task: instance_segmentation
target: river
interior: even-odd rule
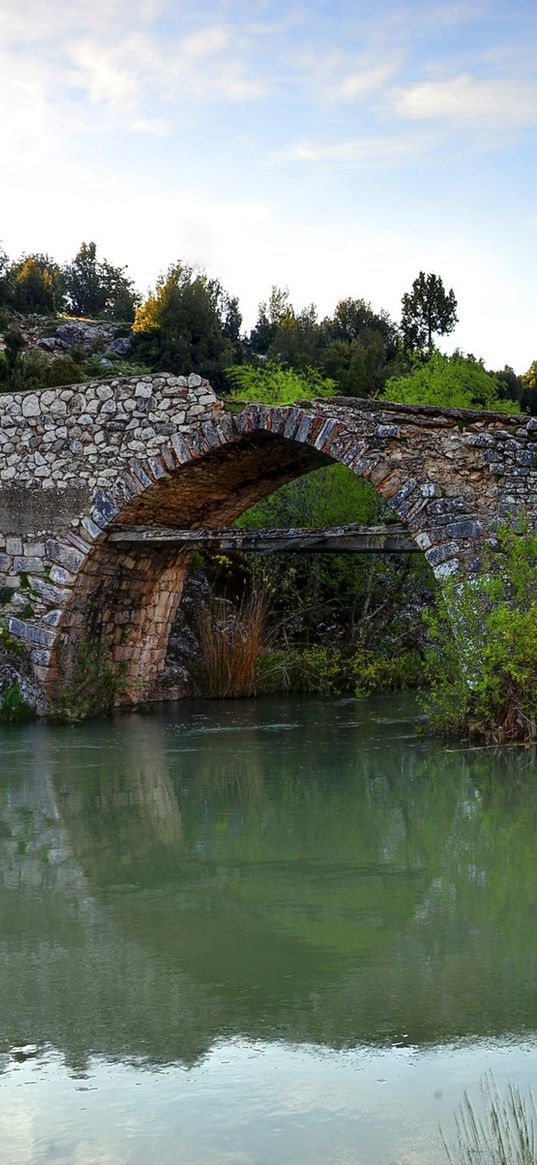
[[[475,1101],[483,1072],[492,1070],[500,1087],[511,1081],[523,1088],[537,1079],[537,761],[533,750],[476,750],[426,738],[412,697],[332,701],[278,697],[254,701],[208,701],[167,707],[151,717],[129,715],[68,729],[37,724],[0,730],[0,1158],[3,1165],[338,1165],[447,1165],[439,1127],[452,1137],[454,1114],[466,1088]]]

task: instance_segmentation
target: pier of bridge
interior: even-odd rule
[[[537,418],[336,397],[272,407],[249,403],[232,415],[200,376],[182,377],[160,374],[0,396],[0,633],[17,641],[25,653],[44,700],[70,678],[81,642],[106,641],[112,659],[126,674],[127,692],[134,701],[151,698],[162,671],[168,637],[192,551],[198,543],[228,546],[236,539],[247,552],[249,535],[226,529],[246,508],[284,483],[330,462],[340,462],[370,482],[387,501],[399,525],[363,535],[377,540],[376,550],[422,551],[440,582],[454,574],[464,577],[477,573],[483,548],[499,523],[523,512],[531,529],[537,527]],[[291,533],[277,531],[265,539],[290,550]],[[326,549],[341,542],[353,533],[324,532]]]

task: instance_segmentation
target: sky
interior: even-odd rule
[[[438,274],[457,297],[459,325],[442,346],[474,353],[491,369],[508,364],[523,373],[537,356],[537,284],[535,274],[537,231],[537,5],[535,0],[462,0],[441,4],[431,1],[309,0],[308,5],[257,0],[94,0],[86,5],[77,0],[0,0],[0,241],[10,256],[45,251],[62,263],[74,257],[82,241],[96,240],[101,257],[127,268],[142,293],[178,258],[202,266],[239,300],[248,329],[273,285],[287,286],[296,311],[313,302],[323,319],[343,296],[362,298],[400,320],[401,298],[421,270]]]

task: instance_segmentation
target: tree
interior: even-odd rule
[[[347,298],[337,304],[333,317],[325,319],[321,325],[322,341],[319,356],[319,364],[324,374],[336,380],[338,391],[345,395],[361,397],[378,395],[394,366],[398,351],[397,329],[385,310],[377,314],[366,300]]]
[[[138,309],[134,320],[133,331],[139,356],[153,367],[182,374],[194,371],[209,379],[216,391],[225,391],[224,369],[233,362],[233,343],[228,334],[230,330],[236,333],[239,327],[236,301],[228,296],[218,280],[209,278],[206,273],[181,262],[176,262],[158,281],[155,289]]]
[[[96,242],[87,243],[83,242],[75,258],[64,270],[65,285],[71,313],[93,317],[103,316],[132,320],[138,299],[132,280],[126,273],[126,268],[115,267],[106,260],[98,260]]]
[[[11,265],[9,276],[11,288],[11,301],[15,308],[23,312],[54,312],[61,306],[63,295],[63,278],[61,268],[48,255],[32,254],[21,258]]]
[[[0,305],[7,303],[9,298],[9,282],[10,260],[2,245],[0,243]]]
[[[290,301],[288,288],[280,288],[273,284],[268,301],[262,301],[259,305],[257,322],[249,337],[249,342],[253,352],[263,355],[268,355],[269,349],[275,338],[277,329],[284,321],[294,319],[295,314],[293,306]]]
[[[411,292],[405,293],[402,299],[403,308],[401,326],[405,345],[412,350],[424,351],[425,347],[430,355],[433,348],[433,334],[443,335],[450,334],[459,320],[456,313],[457,303],[453,290],[445,291],[441,278],[432,273],[426,275],[422,270],[413,283]]]

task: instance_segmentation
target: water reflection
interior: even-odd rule
[[[193,705],[152,718],[129,717],[72,730],[32,727],[3,733],[0,793],[0,1000],[0,1052],[17,1046],[53,1044],[78,1071],[91,1055],[192,1065],[222,1037],[343,1048],[366,1044],[420,1047],[463,1038],[520,1036],[537,1028],[537,890],[534,855],[537,818],[536,759],[530,752],[461,752],[416,737],[411,703],[387,701],[325,703],[275,701]]]

